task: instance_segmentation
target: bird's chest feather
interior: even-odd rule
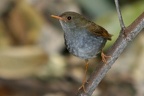
[[[64,29],[65,33],[64,34],[65,38],[65,42],[68,49],[71,53],[79,57],[87,59],[87,58],[91,58],[96,56],[96,54],[100,51],[101,47],[103,47],[106,42],[106,40],[101,37],[98,37],[92,34],[86,30],[82,28],[78,29],[76,28],[73,28],[69,29]]]

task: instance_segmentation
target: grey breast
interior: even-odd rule
[[[66,29],[65,27],[64,32],[65,30],[64,36],[65,34],[64,38],[65,36],[65,41],[67,48],[71,54],[72,53],[74,55],[84,59],[87,59],[96,57],[96,56],[101,50],[105,44],[107,40],[101,37],[97,36],[96,36],[93,34],[82,28],[76,29],[78,28],[70,28]]]

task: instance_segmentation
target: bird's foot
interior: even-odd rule
[[[82,90],[81,89],[85,92],[86,92],[85,87],[85,83],[89,83],[87,82],[83,82],[81,86],[80,86],[78,90]]]
[[[104,63],[108,63],[107,62],[106,58],[110,58],[112,56],[109,56],[105,55],[102,51],[101,54],[102,60]]]

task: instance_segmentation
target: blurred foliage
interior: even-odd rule
[[[109,33],[110,32],[112,35],[113,33],[112,42],[108,42],[107,45],[108,45],[107,47],[111,46],[115,41],[118,37],[120,30],[119,20],[117,16],[117,13],[113,11],[111,12],[110,12],[106,15],[104,15],[100,17],[95,20],[96,22],[97,23],[101,25],[107,29]],[[122,12],[123,19],[126,26],[130,25],[143,11],[144,7],[143,5],[144,1],[140,1],[138,2],[137,2],[133,4],[124,6],[121,8]]]
[[[16,1],[12,3],[13,5],[13,6],[10,11],[9,9],[6,13],[5,11],[4,15],[1,18],[1,22],[3,26],[1,29],[0,33],[5,37],[6,37],[8,42],[4,43],[6,41],[3,41],[4,44],[8,43],[7,46],[12,44],[17,45],[33,44],[36,43],[36,39],[38,38],[38,30],[40,30],[40,26],[42,25],[42,18],[37,14],[36,10],[35,10],[23,0],[20,1]],[[1,44],[0,44],[1,47],[3,45]]]

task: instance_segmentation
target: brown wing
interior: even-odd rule
[[[95,23],[91,22],[90,26],[87,27],[88,29],[91,33],[95,34],[96,36],[101,36],[109,40],[111,40],[111,37],[113,36],[106,31],[103,27],[100,26],[95,24]],[[90,26],[91,26],[91,27]]]

